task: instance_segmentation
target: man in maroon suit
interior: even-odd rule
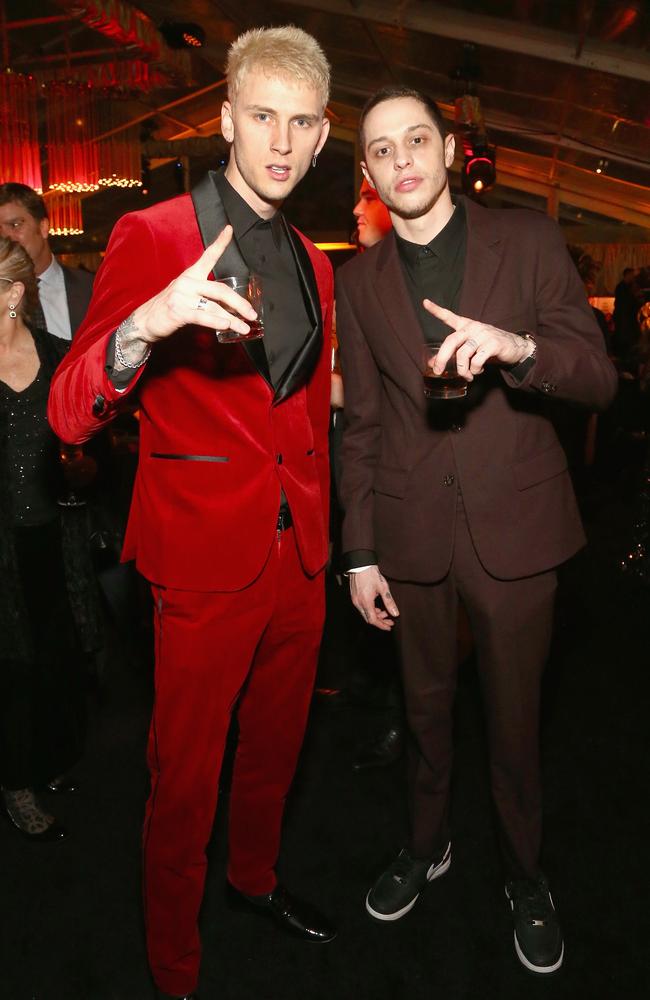
[[[52,386],[50,420],[63,440],[79,443],[103,426],[138,386],[141,418],[140,458],[124,552],[152,584],[155,607],[156,660],[155,699],[148,752],[152,784],[144,828],[144,906],[149,959],[159,996],[195,997],[201,947],[197,924],[206,870],[205,850],[212,827],[224,743],[233,706],[237,703],[240,735],[230,795],[228,888],[233,904],[270,917],[305,940],[328,942],[335,933],[323,916],[279,886],[275,872],[284,802],[291,783],[305,727],[323,621],[323,570],[327,557],[329,351],[333,285],[330,263],[309,241],[285,222],[279,206],[315,161],[327,137],[328,64],[315,39],[295,27],[248,31],[229,49],[227,98],[222,107],[222,133],[233,149],[225,171],[207,176],[190,195],[126,216],[116,226],[96,282],[90,312]],[[265,338],[220,345],[214,331],[247,334],[256,315],[249,303],[219,281],[219,276],[245,276],[252,271],[262,276]]]
[[[369,623],[385,631],[395,627],[402,663],[407,713],[414,749],[410,779],[411,841],[368,892],[367,909],[378,920],[395,921],[411,909],[426,884],[447,871],[451,859],[448,821],[453,701],[456,681],[456,618],[461,601],[471,621],[486,706],[492,787],[498,814],[518,958],[529,970],[544,974],[560,968],[565,950],[553,903],[539,865],[541,825],[538,730],[540,680],[550,641],[557,566],[583,545],[584,538],[564,455],[548,415],[549,398],[603,409],[615,394],[616,378],[557,225],[543,215],[527,211],[488,211],[463,198],[451,202],[447,173],[454,157],[454,141],[433,101],[407,88],[392,88],[371,97],[360,118],[364,173],[390,211],[394,229],[380,244],[346,264],[337,275],[337,315],[346,393],[346,427],[342,450],[343,552],[354,604]],[[424,393],[422,353],[424,342],[442,344],[434,372],[441,373],[452,355],[469,388],[465,399],[428,401]]]

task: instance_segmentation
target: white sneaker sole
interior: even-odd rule
[[[414,898],[405,906],[399,910],[389,914],[382,913],[374,909],[370,903],[371,889],[368,893],[365,904],[368,913],[374,918],[381,921],[394,921],[400,919],[413,908],[419,897],[420,893],[416,894]],[[451,845],[449,844],[441,861],[431,866],[427,872],[427,882],[431,882],[445,874],[449,869],[451,862]]]
[[[531,963],[524,954],[519,944],[515,930],[514,935],[514,941],[516,953],[519,960],[524,967],[531,972],[542,975],[552,973],[558,970],[563,965],[564,949],[564,944],[563,942],[559,958],[553,965],[537,966]]]
[[[558,959],[553,965],[537,966],[532,963],[527,959],[520,946],[515,929],[513,936],[516,954],[519,960],[524,967],[531,972],[542,975],[555,972],[563,965],[564,951],[564,942],[562,942],[561,952]],[[506,897],[510,904],[512,912],[514,910],[514,904],[506,889]],[[549,892],[549,896],[554,909],[552,897]]]

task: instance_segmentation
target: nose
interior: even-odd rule
[[[291,140],[289,123],[278,122],[275,127],[273,132],[271,144],[272,150],[282,155],[286,155],[291,152]]]
[[[409,147],[405,145],[397,149],[395,155],[393,163],[395,170],[402,170],[412,162],[412,159]]]
[[[353,209],[353,214],[355,218],[359,218],[363,213],[363,203],[360,199]]]

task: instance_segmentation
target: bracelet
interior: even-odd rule
[[[120,335],[128,323],[130,323],[130,317],[119,325],[115,332],[115,356],[122,367],[129,369],[137,369],[144,365],[148,359],[151,353],[151,347],[148,346],[143,357],[136,364],[127,361],[122,351],[120,341]]]

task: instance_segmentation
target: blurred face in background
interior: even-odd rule
[[[0,235],[19,243],[23,246],[33,261],[37,276],[49,266],[52,256],[47,240],[49,229],[49,222],[47,218],[40,221],[36,220],[24,206],[19,201],[13,201],[0,206]]]
[[[352,211],[357,221],[358,244],[366,250],[381,240],[392,229],[392,224],[388,210],[368,181],[364,179],[359,192],[359,200]]]

